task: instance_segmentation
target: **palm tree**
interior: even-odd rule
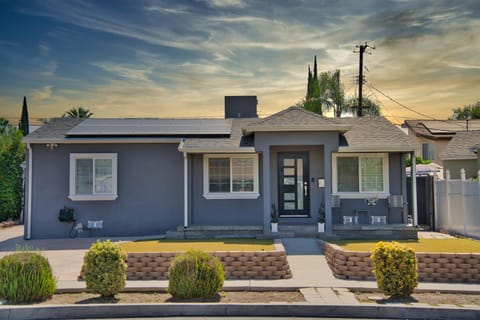
[[[92,116],[93,114],[90,110],[82,107],[77,107],[79,108],[73,108],[64,113],[63,117],[78,118],[88,118]]]
[[[376,102],[368,97],[364,96],[362,99],[362,104],[364,109],[363,112],[364,116],[380,116],[381,114],[380,105]],[[345,104],[347,109],[351,110],[353,112],[352,113],[356,114],[355,110],[358,108],[358,97],[352,97],[348,99],[347,100]]]

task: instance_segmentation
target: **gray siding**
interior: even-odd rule
[[[191,154],[191,191],[190,217],[191,225],[223,226],[232,225],[254,225],[261,226],[263,223],[263,214],[262,210],[263,206],[262,183],[259,184],[260,197],[257,199],[227,199],[223,200],[213,199],[206,200],[203,196],[203,154]],[[261,182],[262,175],[262,157],[259,157],[259,178]]]
[[[104,230],[94,230],[94,236],[120,236],[158,234],[183,224],[183,155],[177,151],[178,144],[112,144],[66,145],[60,145],[52,151],[44,145],[33,145],[32,238],[58,238],[67,237],[71,225],[58,222],[58,212],[64,205],[74,208],[77,221],[86,225],[88,220],[104,220]],[[72,201],[68,199],[69,187],[69,153],[118,153],[118,198],[113,201]],[[91,232],[85,231],[79,236],[88,236]]]

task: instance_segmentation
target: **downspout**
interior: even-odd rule
[[[27,209],[27,220],[26,235],[25,239],[30,241],[31,237],[31,225],[32,225],[31,221],[32,213],[31,215],[32,201],[32,177],[33,175],[32,170],[32,166],[33,152],[30,143],[27,143],[28,157],[28,188]]]
[[[184,228],[188,228],[188,156],[187,152],[183,152],[184,160]]]
[[[412,193],[412,207],[413,213],[412,211],[413,217],[413,224],[414,226],[418,226],[417,205],[417,194],[416,173],[416,158],[415,153],[414,151],[411,155],[411,159],[412,159],[411,163]]]

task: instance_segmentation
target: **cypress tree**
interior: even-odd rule
[[[23,100],[23,104],[20,122],[19,123],[19,128],[23,135],[24,136],[28,135],[29,133],[29,123],[28,110],[26,96],[24,96]]]
[[[313,92],[312,81],[313,81],[312,77],[312,73],[309,65],[308,70],[308,75],[307,90],[306,99],[308,99],[312,97]]]

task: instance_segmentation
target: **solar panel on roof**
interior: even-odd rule
[[[131,135],[230,135],[232,121],[228,119],[87,119],[67,132],[67,136],[82,136],[89,135],[102,136],[104,135],[109,136],[120,135],[124,136]]]

